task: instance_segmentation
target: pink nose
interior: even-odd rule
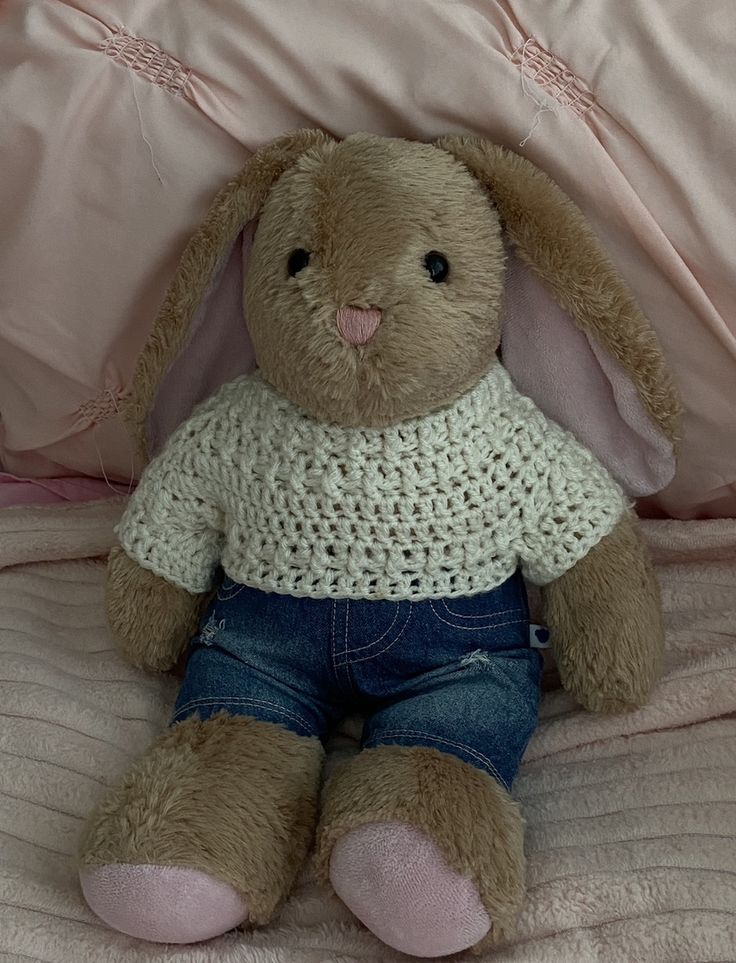
[[[346,341],[353,345],[364,345],[368,343],[380,325],[382,318],[382,310],[377,308],[363,309],[348,306],[338,309],[336,319],[339,332]]]

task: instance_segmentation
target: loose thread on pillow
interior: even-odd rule
[[[526,69],[529,65],[531,60],[529,52],[530,45],[536,46],[535,41],[531,37],[524,42],[521,53],[520,76],[522,91],[525,97],[531,100],[538,109],[534,116],[531,127],[525,138],[519,143],[519,147],[524,147],[532,137],[540,123],[542,115],[547,112],[557,114],[557,106],[539,98],[529,87]]]
[[[98,461],[102,474],[104,480],[107,486],[115,495],[120,496],[127,493],[123,490],[118,490],[110,481],[106,472],[100,450],[95,437],[96,426],[93,426],[91,435],[94,447],[97,455]],[[130,496],[131,489],[129,487],[127,494]]]
[[[127,495],[130,495],[134,485],[135,467],[135,460],[133,446],[126,426],[121,413],[115,393],[108,387],[106,392],[110,397],[117,416],[123,428],[127,444],[130,457],[130,474]]]
[[[151,164],[156,175],[163,187],[164,181],[160,172],[155,162],[153,148],[144,131],[143,126],[142,114],[136,91],[136,80],[132,73],[130,74],[133,96],[137,112],[140,132],[143,140],[147,146],[150,154]]]
[[[134,449],[125,425],[115,392],[107,386],[102,395],[109,397],[117,417],[123,427],[130,457],[130,471],[127,491],[115,487],[110,481],[106,472],[101,452],[95,437],[96,423],[92,424],[92,439],[97,456],[100,469],[104,480],[108,488],[116,495],[125,495],[130,496],[135,482],[135,464]]]

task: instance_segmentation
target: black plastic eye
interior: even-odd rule
[[[308,266],[310,259],[310,252],[303,249],[296,249],[290,254],[287,265],[288,274],[293,277],[298,273]]]
[[[445,256],[436,251],[430,251],[425,257],[424,261],[425,267],[428,272],[431,281],[437,283],[443,282],[447,279],[449,272],[449,264]]]

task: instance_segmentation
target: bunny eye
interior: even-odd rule
[[[287,269],[290,276],[293,277],[298,273],[308,266],[310,259],[310,253],[304,249],[295,249],[290,255],[287,264]]]
[[[449,264],[445,256],[436,251],[431,251],[425,255],[424,265],[429,275],[430,280],[435,283],[440,283],[446,281],[449,273]]]

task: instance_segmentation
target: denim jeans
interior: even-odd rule
[[[298,598],[255,590],[224,578],[191,645],[185,679],[175,708],[174,723],[195,714],[203,719],[224,711],[278,724],[301,735],[323,737],[344,715],[359,712],[366,716],[362,746],[396,745],[434,747],[489,773],[509,788],[537,721],[542,665],[541,653],[530,647],[528,605],[523,580],[518,573],[492,591],[477,596],[419,602]]]

